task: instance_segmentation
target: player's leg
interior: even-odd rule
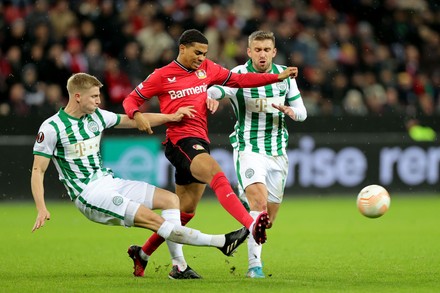
[[[268,222],[268,215],[264,211],[256,220],[252,219],[235,195],[229,182],[218,163],[210,156],[209,144],[204,140],[196,138],[187,138],[179,141],[177,146],[167,142],[165,155],[176,168],[176,184],[183,186],[192,183],[205,183],[209,184],[216,194],[219,201],[222,205],[230,214],[251,231],[255,239],[259,242],[264,243],[266,239],[265,229]],[[196,202],[199,199],[195,198]]]
[[[190,167],[192,175],[199,180],[203,182],[209,183],[216,195],[219,201],[226,211],[234,217],[238,221],[251,231],[257,243],[264,243],[266,240],[266,235],[265,230],[268,223],[268,217],[265,211],[259,214],[255,219],[251,217],[242,204],[233,190],[229,181],[226,177],[217,161],[207,153],[202,153],[194,157]]]
[[[154,191],[152,209],[162,209],[162,217],[166,220],[176,225],[181,225],[181,218],[184,218],[185,224],[189,221],[185,221],[187,215],[179,211],[179,201],[176,195],[168,191],[158,188]],[[188,268],[183,252],[182,244],[166,240],[168,248],[171,258],[173,267],[176,266],[181,271],[186,272],[185,276],[189,278],[200,278],[197,274]],[[154,233],[146,242],[139,251],[144,261],[148,262],[150,256],[165,240],[158,233]],[[170,202],[170,198],[175,199],[175,202]],[[129,250],[129,254],[131,254],[130,249],[139,249],[131,247]],[[141,272],[140,267],[137,271]],[[136,267],[135,269],[135,274],[136,276]]]
[[[267,228],[270,229],[273,225],[277,216],[280,207],[280,203],[270,202],[268,202],[267,205],[267,209],[269,216],[270,223],[269,224]]]
[[[272,227],[278,213],[280,205],[282,201],[288,169],[287,168],[287,157],[283,156],[274,157],[256,154],[245,160],[239,161],[247,166],[255,167],[255,173],[253,176],[255,181],[265,181],[265,184],[257,182],[246,187],[246,195],[251,211],[251,215],[256,215],[261,208],[266,208],[269,214],[270,222],[268,228]],[[261,245],[254,245],[252,241],[248,241],[248,247],[249,267],[246,276],[252,278],[265,278],[262,268],[262,260],[261,262],[262,249]],[[246,186],[252,178],[245,178],[244,182]],[[256,168],[259,166],[267,166],[264,168]],[[264,201],[262,194],[264,194],[266,199]],[[254,165],[256,162],[258,165]]]
[[[246,238],[249,233],[247,231],[244,227],[235,231],[225,234],[221,234],[217,235],[207,234],[195,229],[174,224],[166,220],[162,217],[143,205],[139,205],[134,216],[134,226],[149,229],[158,233],[163,238],[177,243],[198,246],[210,246],[219,248],[225,255],[230,255],[229,251],[238,247],[237,243],[242,243]]]
[[[181,224],[184,226],[193,218],[197,205],[203,194],[206,185],[196,180],[191,174],[189,170],[190,158],[184,153],[180,147],[173,144],[169,141],[165,146],[165,154],[167,158],[173,165],[176,171],[175,175],[176,189],[176,193],[180,200],[180,214]],[[175,279],[196,278],[200,278],[200,276],[193,270],[189,268],[184,257],[182,246],[179,244],[171,245],[168,246],[172,260],[172,269],[169,276]],[[142,248],[142,249],[149,257],[165,240],[156,233],[155,232],[145,243]]]
[[[182,185],[176,183],[176,194],[178,195],[180,202],[180,211],[182,226],[185,226],[194,216],[198,204],[202,196],[206,186],[205,184],[197,183],[193,183]],[[172,269],[169,274],[169,278],[176,279],[198,279],[202,277],[188,265],[184,257],[182,244],[176,244],[174,245],[168,245],[169,251],[172,258]],[[187,182],[184,180],[180,179],[176,175],[176,182]]]
[[[198,246],[213,246],[218,248],[226,255],[231,255],[234,250],[246,239],[248,233],[246,229],[240,229],[224,235],[212,235],[203,233],[195,229],[192,229],[181,226],[180,221],[179,201],[177,195],[167,191],[142,182],[119,180],[122,186],[118,191],[125,195],[127,199],[131,199],[127,206],[125,217],[128,219],[133,218],[132,222],[134,226],[150,229],[166,240],[171,252],[176,245],[187,244]],[[133,260],[135,265],[135,276],[142,276],[148,261],[148,256],[137,246],[130,246],[128,253]],[[177,275],[178,278],[195,278],[188,265],[182,273]],[[158,208],[163,208],[161,216],[151,210]],[[129,219],[126,223],[130,223]],[[177,276],[169,276],[174,278]]]
[[[268,193],[265,184],[260,182],[256,182],[247,186],[245,189],[245,193],[246,197],[250,210],[249,214],[250,214],[252,218],[256,218],[261,212],[267,209],[267,195]],[[262,252],[262,245],[257,243],[255,240],[250,237],[247,244],[248,250],[248,270],[245,276],[252,278],[265,278],[264,274],[262,270],[262,262],[261,258]]]
[[[180,202],[180,210],[187,214],[195,214],[196,208],[202,197],[206,187],[206,184],[202,183],[193,182],[188,184],[183,185],[176,183],[176,190],[175,188],[176,193],[179,198]]]

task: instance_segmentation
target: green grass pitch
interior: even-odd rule
[[[130,244],[142,244],[151,232],[143,229],[104,226],[90,222],[69,202],[47,202],[52,218],[41,230],[31,233],[37,211],[32,202],[0,203],[0,215],[2,220],[0,240],[0,292],[400,292],[440,292],[440,195],[432,195],[392,196],[391,207],[387,214],[377,219],[368,219],[359,214],[355,205],[355,197],[287,197],[283,203],[274,227],[268,231],[268,240],[263,249],[264,272],[268,275],[266,279],[247,279],[243,276],[247,269],[247,254],[246,245],[241,246],[233,257],[225,257],[218,249],[186,246],[184,250],[189,265],[203,276],[203,280],[170,280],[166,277],[171,267],[167,247],[161,246],[150,261],[144,278],[133,278],[132,273],[132,263],[126,252]],[[207,198],[202,200],[195,217],[189,226],[211,233],[223,233],[241,227],[238,223],[224,211],[217,201]]]

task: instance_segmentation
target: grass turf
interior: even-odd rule
[[[166,277],[171,267],[166,245],[161,246],[150,261],[144,278],[133,278],[132,273],[132,262],[125,251],[131,243],[141,244],[152,232],[136,228],[109,227],[93,223],[82,216],[70,202],[51,202],[47,204],[53,218],[42,228],[34,233],[30,232],[37,213],[32,202],[0,203],[0,216],[3,221],[1,231],[0,292],[140,292],[144,291],[165,292],[409,292],[440,292],[440,196],[434,195],[392,196],[391,209],[381,218],[369,219],[360,215],[355,206],[355,198],[343,197],[310,197],[285,199],[282,205],[273,229],[268,230],[268,240],[263,249],[264,270],[267,279],[252,280],[244,278],[247,267],[247,252],[245,244],[239,248],[234,257],[224,257],[218,249],[186,246],[184,250],[188,264],[205,278],[201,280],[170,280]],[[238,223],[222,209],[217,201],[206,198],[200,204],[196,216],[190,226],[209,233],[223,233],[240,227]]]

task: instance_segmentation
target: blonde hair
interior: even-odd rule
[[[268,40],[272,40],[272,41],[275,46],[275,37],[273,33],[274,32],[262,31],[254,31],[248,38],[248,47],[251,47],[251,43],[255,40],[260,41],[270,39]]]
[[[72,95],[78,92],[84,92],[82,91],[88,90],[94,87],[96,87],[100,88],[104,85],[94,76],[90,75],[86,73],[78,73],[74,74],[68,79],[67,84],[67,88],[69,95]]]

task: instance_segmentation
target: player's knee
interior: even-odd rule
[[[177,195],[171,192],[167,192],[162,198],[162,205],[163,205],[162,209],[179,209],[180,207],[180,203],[179,199]]]
[[[180,208],[180,202],[179,198],[176,194],[172,193],[168,200],[169,201],[169,205],[174,208]]]

